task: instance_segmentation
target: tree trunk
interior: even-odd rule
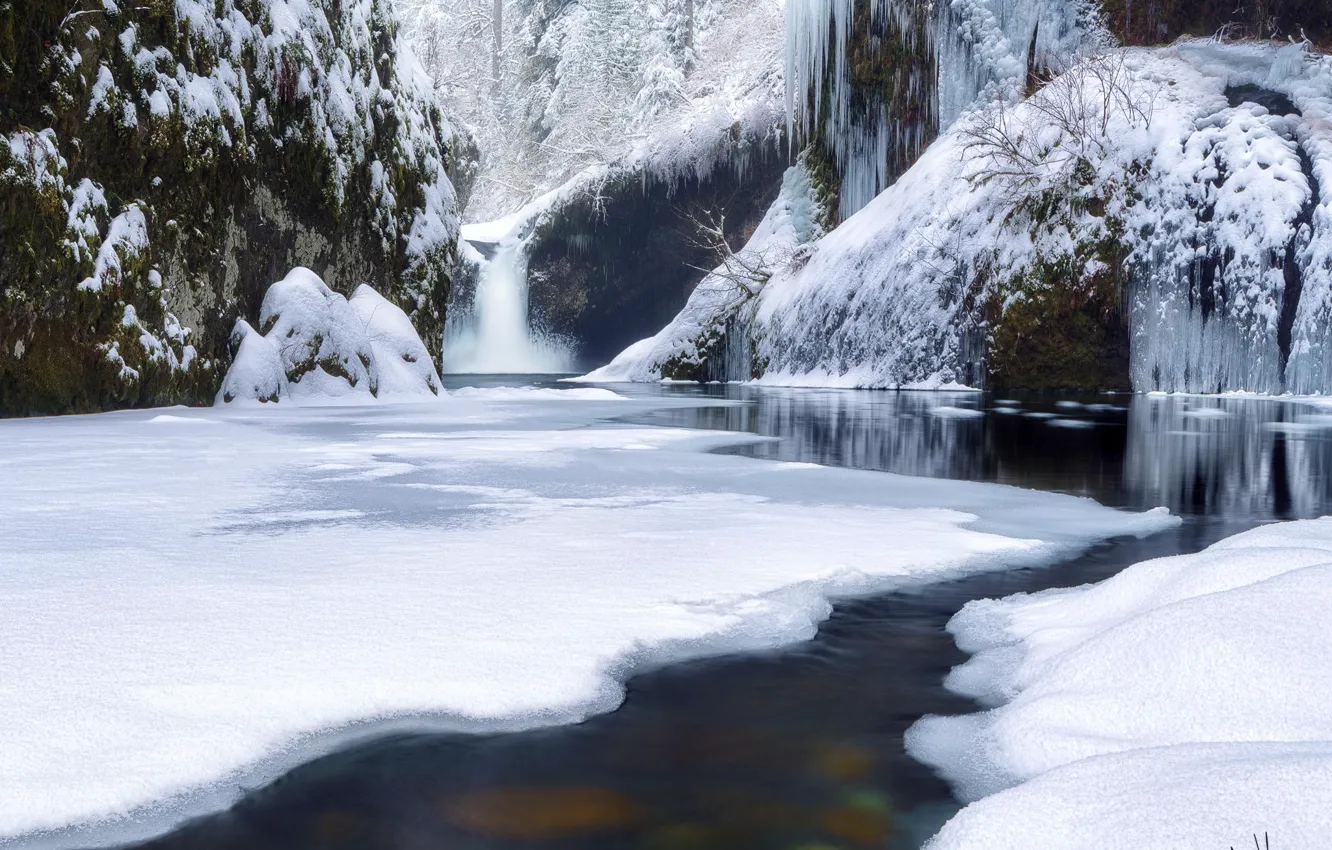
[[[685,66],[686,74],[693,69],[693,56],[695,48],[695,6],[696,0],[685,0],[686,28],[685,42],[686,52],[686,61]]]
[[[494,40],[493,63],[493,80],[499,81],[501,74],[501,61],[503,49],[503,0],[494,0],[493,13],[493,28]]]

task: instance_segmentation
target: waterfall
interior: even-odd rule
[[[470,310],[455,309],[449,316],[445,331],[443,363],[445,373],[480,374],[544,374],[570,372],[574,366],[571,348],[563,341],[531,327],[529,321],[526,257],[520,242],[515,241],[500,246],[484,267]]]

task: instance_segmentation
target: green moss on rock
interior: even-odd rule
[[[1137,198],[1131,183],[1148,170],[1139,163],[1121,180],[1100,180],[1085,163],[1073,171],[1072,185],[1058,191],[1047,191],[1021,201],[1010,214],[1010,226],[1026,229],[1034,249],[1032,259],[1010,278],[997,281],[987,306],[990,332],[987,368],[989,385],[997,389],[1129,391],[1129,329],[1123,304],[1129,277],[1123,223],[1117,212]]]

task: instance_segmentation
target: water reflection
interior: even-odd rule
[[[1179,512],[1294,518],[1319,516],[1326,512],[1332,490],[1332,433],[1327,417],[1310,411],[1307,406],[1270,400],[1238,399],[1188,399],[1172,397],[1147,397],[1135,400],[1129,414],[1128,446],[1124,468],[1125,488],[1137,504],[1152,502],[1164,504]]]
[[[733,450],[753,456],[945,478],[986,481],[1088,496],[1109,505],[1140,509],[1163,505],[1180,514],[1240,517],[1253,521],[1321,516],[1332,502],[1332,415],[1301,403],[1270,399],[1155,396],[1026,397],[997,399],[978,394],[853,391],[809,391],[732,386],[670,391],[708,393],[741,403],[732,406],[664,411],[648,417],[654,423],[744,431],[775,437],[779,440]]]

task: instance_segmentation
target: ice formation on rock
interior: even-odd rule
[[[1105,41],[1090,3],[1049,0],[962,0],[950,3],[924,3],[913,0],[870,0],[868,21],[856,21],[856,0],[812,0],[787,4],[786,99],[788,129],[795,140],[820,136],[835,157],[841,184],[841,214],[846,218],[864,207],[899,175],[899,162],[908,166],[940,131],[950,126],[988,86],[1013,84],[1033,70],[1066,67],[1081,50]],[[892,75],[891,81],[867,80],[865,70],[852,68],[855,60],[865,62],[867,53],[880,71]],[[925,104],[922,110],[906,110],[894,100]],[[854,29],[869,24],[865,33]]]
[[[1193,41],[1166,48],[1115,50],[1084,58],[1022,103],[996,101],[961,116],[899,181],[817,243],[807,264],[781,270],[759,295],[747,336],[764,381],[792,384],[895,387],[985,383],[990,340],[1016,305],[1110,291],[1123,306],[1132,332],[1129,372],[1137,391],[1332,392],[1332,239],[1329,194],[1318,187],[1332,176],[1331,58],[1308,53],[1303,46],[1231,45]],[[631,368],[621,361],[620,373],[649,377],[653,363]],[[729,371],[717,377],[746,380],[754,376]],[[1017,153],[1006,153],[997,142],[1013,142]]]

